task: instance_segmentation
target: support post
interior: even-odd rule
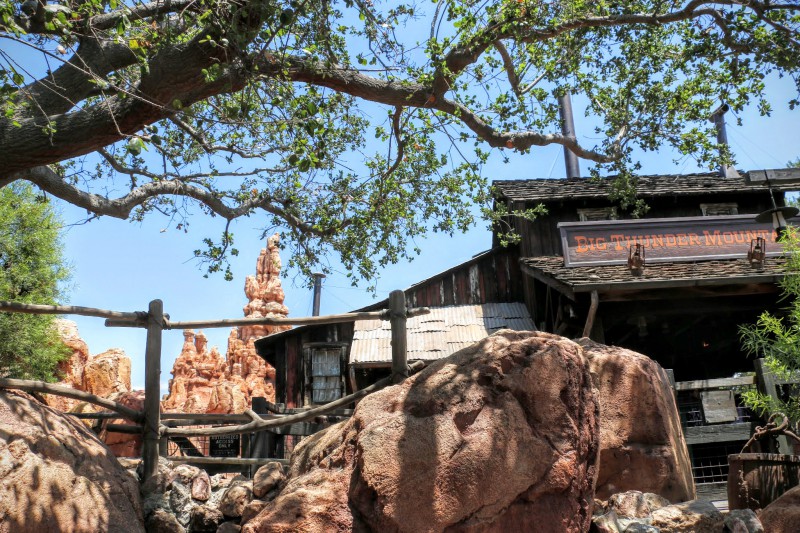
[[[163,302],[157,299],[150,302],[147,323],[147,333],[145,361],[145,394],[144,409],[145,415],[143,443],[143,478],[141,482],[145,483],[157,473],[159,452],[160,400],[160,386],[162,335],[164,318],[163,313]]]
[[[591,301],[585,326],[583,332],[582,336],[590,338],[598,306],[599,306],[599,297],[597,291],[591,291]]]
[[[405,294],[402,290],[395,290],[390,293],[389,300],[389,304],[391,331],[392,361],[392,382],[399,383],[408,376],[406,324],[407,318]]]

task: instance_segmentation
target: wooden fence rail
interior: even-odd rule
[[[430,313],[428,308],[407,309],[404,291],[393,291],[390,295],[390,309],[383,311],[348,313],[334,315],[297,318],[250,318],[195,321],[170,321],[170,317],[163,312],[162,300],[151,301],[147,312],[122,312],[77,306],[40,305],[6,301],[0,301],[0,312],[14,312],[34,314],[70,314],[106,318],[105,325],[109,327],[135,327],[147,329],[145,361],[145,392],[144,411],[137,411],[113,401],[67,387],[25,380],[0,379],[0,388],[14,388],[69,397],[102,406],[142,425],[106,424],[106,430],[127,433],[141,433],[143,437],[142,457],[144,473],[142,483],[146,482],[156,474],[159,450],[169,437],[207,436],[239,434],[278,428],[311,420],[331,413],[391,384],[401,381],[411,373],[425,367],[423,362],[407,365],[406,344],[406,318]],[[161,422],[179,419],[160,412],[160,388],[162,333],[166,329],[215,328],[250,325],[326,325],[361,320],[390,320],[392,329],[392,375],[366,388],[322,406],[297,413],[260,415],[250,410],[246,411],[249,422],[230,427],[206,428],[193,428],[170,427],[184,424]],[[99,413],[94,416],[87,414],[73,414],[79,418],[111,419],[109,413]],[[189,414],[184,420],[196,421],[203,418]]]

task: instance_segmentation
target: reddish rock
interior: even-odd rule
[[[114,348],[90,358],[84,368],[82,390],[107,399],[113,394],[129,392],[131,388],[131,362],[123,350]]]
[[[236,518],[241,517],[244,510],[248,503],[253,499],[252,482],[240,482],[242,483],[233,484],[227,488],[219,503],[218,508],[226,517]]]
[[[185,340],[180,356],[175,360],[169,387],[169,393],[162,403],[164,410],[197,413],[241,413],[252,405],[252,397],[263,397],[274,402],[274,388],[275,370],[256,354],[254,343],[256,339],[269,334],[289,329],[289,326],[249,326],[232,329],[228,342],[226,358],[222,357],[216,347],[208,349],[206,336],[201,332],[184,331]],[[267,248],[262,249],[256,265],[256,275],[246,277],[245,292],[249,302],[243,309],[246,318],[269,317],[283,317],[288,315],[280,280],[281,261],[279,256],[278,235],[269,238]]]
[[[83,369],[89,358],[89,350],[87,344],[80,336],[75,322],[63,319],[57,319],[56,325],[59,336],[63,343],[72,350],[72,355],[58,364],[56,374],[62,378],[58,384],[74,388],[81,389],[83,381]],[[44,395],[48,405],[65,412],[69,411],[81,402],[81,401],[54,395]]]
[[[710,501],[695,500],[656,509],[651,515],[651,525],[663,531],[673,533],[718,533],[724,530],[724,517]]]
[[[271,462],[262,466],[258,469],[253,477],[253,489],[254,495],[258,498],[263,497],[281,483],[285,478],[282,464],[278,462]]]
[[[605,499],[616,493],[632,490],[657,494],[673,502],[691,501],[695,496],[691,465],[674,397],[664,370],[652,359],[627,349],[602,345],[582,338],[579,343],[583,346],[599,393],[600,413],[600,457],[596,492],[598,498]]]
[[[361,401],[351,419],[301,442],[293,457],[290,477],[282,493],[241,529],[245,533],[304,530],[311,531],[524,531],[536,525],[538,532],[584,532],[590,526],[599,439],[598,434],[597,405],[588,368],[579,345],[557,336],[544,333],[502,331],[425,369],[403,383],[373,394]]]
[[[77,533],[114,533],[143,532],[144,528],[138,483],[117,461],[107,448],[82,424],[24,393],[0,390],[0,532],[31,533],[66,531]]]
[[[109,432],[103,429],[99,435],[101,439],[117,457],[141,457],[141,451],[143,440],[142,434],[128,434],[113,432]],[[111,395],[110,399],[133,409],[140,411],[144,410],[144,402],[145,396],[144,391],[133,391]],[[108,423],[121,424],[134,424],[137,422],[127,419],[122,418],[109,420]],[[101,410],[99,407],[93,410]]]
[[[758,517],[765,531],[769,533],[795,533],[800,531],[800,486],[789,490],[762,510]]]

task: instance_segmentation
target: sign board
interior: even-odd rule
[[[212,457],[238,457],[240,452],[240,435],[209,436],[209,455]]]
[[[687,262],[700,260],[746,258],[753,238],[762,237],[766,240],[766,251],[768,256],[781,254],[779,246],[775,241],[776,236],[771,223],[755,223],[755,215],[695,217],[559,223],[566,266],[610,265],[627,264],[629,248],[637,243],[645,247],[646,262]]]

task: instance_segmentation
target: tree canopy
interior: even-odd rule
[[[35,192],[30,184],[20,182],[0,189],[0,300],[55,305],[61,297],[61,284],[69,278],[69,271],[62,257],[59,233],[61,224],[48,200]],[[54,315],[37,315],[18,313],[0,313],[0,375],[20,378],[54,380],[58,362],[71,354],[58,335]]]
[[[280,226],[295,250],[289,264],[307,270],[333,249],[356,277],[371,277],[377,266],[413,253],[413,238],[429,230],[450,232],[466,228],[474,221],[470,203],[488,205],[490,198],[483,166],[491,150],[527,151],[550,144],[563,145],[580,157],[623,174],[637,168],[633,154],[669,146],[711,165],[717,152],[707,118],[724,101],[736,112],[753,105],[766,115],[774,103],[765,98],[765,78],[772,73],[798,81],[800,4],[785,1],[533,0],[382,2],[375,0],[157,0],[150,2],[110,0],[0,0],[0,75],[0,187],[24,179],[49,194],[86,209],[89,215],[138,219],[155,210],[185,230],[191,206],[226,220],[258,215],[264,228]],[[588,146],[559,132],[557,97],[567,92],[583,99],[596,142]],[[227,225],[223,233],[196,253],[218,270],[226,253],[233,252]],[[30,67],[32,58],[46,65],[41,73]],[[780,105],[796,105],[797,95]]]

